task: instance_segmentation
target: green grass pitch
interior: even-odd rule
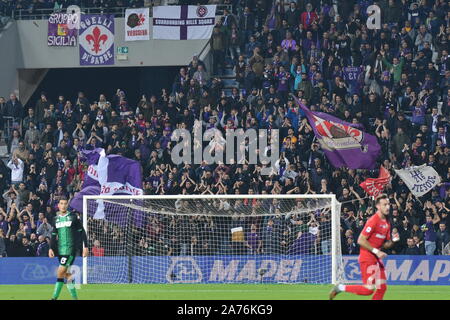
[[[303,284],[295,285],[273,284],[145,284],[91,284],[82,286],[78,293],[80,300],[111,300],[120,299],[143,300],[324,300],[328,299],[328,294],[332,285],[307,285]],[[450,300],[450,286],[393,286],[388,286],[388,290],[385,296],[385,300]],[[30,300],[39,299],[46,300],[50,299],[53,289],[53,285],[0,285],[0,300],[15,300],[19,299]],[[341,293],[335,300],[367,300],[371,297],[354,295],[347,293]],[[70,296],[66,288],[62,289],[60,300],[69,300]]]

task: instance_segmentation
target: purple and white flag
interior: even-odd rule
[[[117,155],[110,155],[106,156],[104,149],[98,148],[96,149],[83,151],[86,161],[89,166],[83,183],[82,190],[75,195],[70,204],[72,208],[80,212],[83,212],[83,195],[143,195],[142,182],[142,174],[139,162]],[[97,206],[94,218],[99,219],[108,219],[107,214],[109,210],[105,210],[105,203],[101,200],[97,200]]]
[[[80,65],[114,65],[114,15],[82,15],[80,23],[79,38],[80,46],[79,44],[80,56]]]
[[[216,5],[209,5],[191,6],[184,5],[180,6],[157,6],[153,8],[153,39],[178,40],[210,39],[215,23]]]
[[[376,161],[381,151],[381,148],[377,141],[376,137],[366,133],[356,127],[362,127],[341,120],[328,114],[320,112],[315,112],[311,111],[294,96],[296,102],[305,113],[318,141],[320,142],[322,149],[332,165],[337,168],[347,167],[350,169],[374,169],[376,165]]]
[[[425,164],[419,166],[415,166],[409,167],[404,169],[396,170],[395,171],[408,187],[414,196],[420,197],[431,191],[436,186],[441,183],[441,179],[439,175],[433,167]]]
[[[76,21],[77,15],[70,14],[66,13],[54,13],[49,16],[48,22],[48,33],[47,42],[48,46],[76,46],[78,33]]]

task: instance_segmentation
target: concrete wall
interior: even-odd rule
[[[27,103],[30,97],[32,96],[36,89],[47,74],[49,69],[18,69],[19,81],[19,85],[20,99],[23,103]]]
[[[171,66],[187,64],[191,60],[192,56],[199,53],[209,40],[171,41],[173,40],[156,40],[124,42],[124,18],[115,18],[115,49],[120,46],[127,46],[129,50],[127,61],[118,61],[115,58],[115,67],[148,66]],[[80,67],[79,62],[79,47],[47,47],[47,20],[23,20],[17,22],[17,28],[20,45],[22,51],[22,55],[17,68],[31,69],[54,68],[67,68]],[[150,28],[150,37],[152,37],[152,25]]]
[[[17,25],[15,22],[10,22],[5,29],[0,32],[0,96],[9,97],[10,92],[14,92],[18,93],[19,83],[17,69],[18,64],[22,61],[20,45],[17,39],[18,34]]]
[[[12,22],[0,34],[0,96],[8,97],[11,92],[16,92],[25,103],[37,87],[48,69],[57,68],[80,68],[79,61],[79,47],[47,47],[47,32],[48,26],[46,20],[21,20]],[[116,57],[114,67],[164,66],[173,66],[184,65],[190,62],[193,55],[198,55],[208,42],[208,40],[175,41],[169,40],[156,40],[125,42],[124,37],[124,18],[115,18],[115,50],[120,46],[129,47],[128,60],[119,62]],[[208,58],[209,47],[203,52],[202,59]],[[150,26],[150,39],[152,36],[152,26]]]

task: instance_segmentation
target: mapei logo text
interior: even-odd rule
[[[299,280],[302,263],[302,259],[270,260],[231,260],[228,262],[221,260],[215,260],[209,276],[209,282],[231,282],[254,281],[264,281],[262,280],[280,282],[295,282]]]
[[[196,261],[193,257],[172,257],[171,264],[166,273],[166,278],[169,283],[198,283],[202,282],[203,276],[202,272]]]
[[[24,267],[21,276],[22,280],[27,281],[32,281],[41,280],[54,277],[55,275],[54,270],[49,270],[49,268],[45,265],[43,265],[35,263],[27,263]],[[56,270],[56,267],[52,268]]]
[[[441,284],[448,285],[450,282],[450,260],[446,259],[406,259],[393,259],[392,258],[384,261],[388,283],[393,284]],[[355,257],[344,257],[345,273],[346,283],[354,283],[361,282],[361,274],[356,255]]]

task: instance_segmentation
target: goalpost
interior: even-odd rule
[[[344,281],[344,270],[341,249],[340,222],[340,204],[334,195],[166,195],[144,196],[83,196],[83,224],[87,233],[90,252],[89,257],[83,258],[82,284],[93,283],[287,283],[334,284]]]

